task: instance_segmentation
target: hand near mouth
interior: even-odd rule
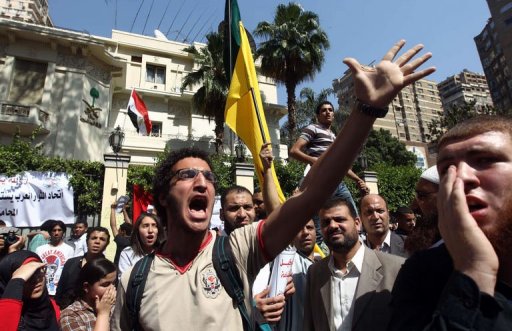
[[[440,184],[437,203],[439,218],[439,229],[448,250],[453,260],[454,268],[472,278],[477,284],[481,291],[493,295],[499,266],[497,254],[489,241],[470,212],[465,196],[463,180],[457,176],[456,167],[450,166]]]

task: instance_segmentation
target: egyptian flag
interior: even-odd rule
[[[133,124],[139,133],[146,136],[150,134],[152,129],[152,124],[149,118],[147,108],[142,99],[138,95],[134,89],[133,89],[131,93],[127,108],[128,114]]]

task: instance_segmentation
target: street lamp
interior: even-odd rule
[[[117,126],[111,133],[109,137],[109,144],[112,148],[113,152],[117,154],[121,150],[124,139],[125,133],[121,130],[120,126]]]
[[[235,145],[235,149],[236,157],[238,162],[244,162],[245,160],[245,147],[239,137],[237,144]]]

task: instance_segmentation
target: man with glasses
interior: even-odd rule
[[[409,256],[418,251],[430,248],[441,244],[441,237],[438,230],[437,201],[437,194],[439,187],[439,176],[435,165],[422,173],[419,180],[416,185],[415,190],[415,199],[414,203],[419,207],[419,217],[416,223],[414,230],[405,240],[404,246]]]
[[[153,193],[156,209],[167,229],[167,241],[157,253],[150,266],[138,313],[134,316],[130,315],[126,302],[126,290],[131,272],[123,273],[118,290],[117,300],[111,326],[112,330],[132,330],[134,319],[141,330],[172,330],[176,329],[199,330],[244,330],[244,319],[233,300],[222,287],[212,262],[213,249],[216,233],[209,229],[215,198],[215,180],[209,158],[205,152],[192,148],[171,152],[157,167],[153,184]],[[354,59],[345,59],[354,76],[355,92],[358,99],[339,137],[313,166],[303,182],[302,192],[289,199],[267,216],[266,220],[244,226],[233,231],[228,238],[235,265],[243,284],[243,298],[249,316],[251,316],[251,284],[261,268],[283,250],[329,197],[350,168],[371,128],[376,118],[386,116],[387,106],[396,96],[402,88],[432,73],[435,69],[418,70],[419,66],[432,57],[430,53],[411,60],[423,47],[419,44],[398,57],[396,56],[405,43],[402,39],[388,51],[376,68],[362,66]]]

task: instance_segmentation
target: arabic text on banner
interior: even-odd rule
[[[45,220],[52,219],[61,220],[65,223],[74,223],[74,215],[73,192],[67,173],[45,172],[37,172],[27,171],[12,177],[8,177],[0,174],[0,219],[4,220],[9,226],[22,227],[39,227]]]

